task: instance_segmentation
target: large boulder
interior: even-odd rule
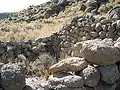
[[[119,48],[114,47],[114,43],[112,39],[106,39],[102,40],[100,39],[96,39],[94,40],[90,40],[77,43],[78,44],[74,46],[74,49],[73,56],[80,56],[86,59],[86,61],[93,64],[102,65],[108,65],[115,64],[118,60],[119,62],[120,57],[120,53],[118,49]]]
[[[58,62],[59,63],[55,64],[49,68],[50,72],[55,73],[55,72],[59,72],[68,71],[66,72],[71,71],[78,71],[82,70],[87,67],[88,63],[86,62],[84,58],[74,57],[69,57],[71,58],[67,58]]]
[[[120,19],[120,5],[117,5],[113,7],[107,14],[107,18],[114,19]]]
[[[4,65],[1,67],[1,83],[2,87],[6,90],[22,90],[23,87],[25,87],[25,76],[23,72],[23,69],[21,68],[22,67],[16,64],[9,63]]]
[[[118,81],[119,77],[119,73],[118,68],[116,65],[110,65],[112,66],[108,66],[98,67],[99,72],[100,70],[101,75],[101,79],[106,82],[106,83],[111,84],[115,83],[117,79]]]
[[[88,65],[88,67],[84,69],[84,70],[80,72],[80,76],[83,77],[85,85],[92,87],[94,87],[98,85],[100,78],[100,74],[98,70],[92,66]]]
[[[57,74],[52,74],[54,75],[50,76],[48,80],[49,88],[51,88],[55,90],[71,90],[72,89],[69,89],[67,88],[71,88],[73,89],[72,90],[76,89],[74,90],[84,90],[86,89],[81,89],[83,86],[84,82],[82,77],[76,75],[72,75],[68,73],[55,73]]]

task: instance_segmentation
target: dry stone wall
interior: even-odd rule
[[[53,73],[49,78],[48,81],[48,86],[49,90],[120,90],[120,53],[119,48],[114,45],[120,41],[115,42],[114,43],[112,39],[106,39],[102,40],[100,39],[96,39],[94,40],[90,40],[79,42],[79,45],[76,45],[76,47],[78,51],[76,53],[75,52],[73,57],[71,57],[67,58],[60,61],[49,68],[49,71]],[[120,43],[119,44],[120,46]]]
[[[102,39],[109,38],[110,38],[115,41],[119,36],[120,38],[120,20],[113,19],[109,19],[104,17],[98,18],[93,17],[95,16],[89,15],[84,15],[82,16],[81,16],[73,18],[73,20],[69,23],[71,24],[64,25],[60,32],[59,31],[59,36],[61,51],[61,57],[71,56],[72,48],[75,43],[82,41],[88,40],[92,40],[98,38]]]
[[[56,59],[57,61],[59,57],[58,53],[59,55],[59,48],[57,47],[58,45],[56,38],[57,40],[57,34],[55,35],[56,34],[52,35],[50,36],[52,37],[40,38],[38,39],[34,42],[30,41],[30,40],[26,42],[14,41],[10,41],[3,43],[5,42],[0,42],[0,58],[1,62],[6,63],[11,62],[15,62],[15,61],[18,57],[18,56],[22,54],[23,55],[24,55],[29,62],[30,60],[35,61],[38,57],[38,56],[45,53],[49,53],[51,56],[56,57]]]
[[[33,59],[35,60],[40,53],[45,53],[45,52],[49,53],[54,57],[56,57],[57,62],[59,59],[60,58],[65,58],[71,56],[73,49],[74,44],[78,42],[88,40],[92,40],[98,38],[103,39],[107,38],[111,38],[112,40],[116,41],[119,36],[120,38],[120,20],[113,19],[109,19],[104,17],[99,18],[95,18],[93,15],[89,14],[89,15],[78,16],[72,19],[72,21],[68,24],[64,25],[58,33],[55,33],[49,37],[44,38],[40,38],[38,39],[34,42],[29,41],[27,42],[22,42],[10,41],[6,43],[1,42],[0,45],[1,48],[0,49],[1,50],[0,55],[4,57],[4,55],[8,58],[10,59],[12,56],[12,58],[16,58],[19,54],[22,54],[29,59]]]
[[[98,38],[103,39],[107,38],[111,38],[112,40],[116,41],[119,36],[120,38],[120,20],[113,19],[109,19],[104,17],[99,18],[95,18],[93,15],[89,14],[89,15],[78,16],[72,19],[72,21],[68,24],[64,25],[58,33],[55,33],[49,37],[44,38],[40,38],[38,39],[34,42],[31,41],[25,42],[10,41],[6,43],[1,42],[0,45],[0,53],[1,57],[5,57],[10,59],[13,58],[13,59],[17,57],[19,54],[23,54],[26,58],[35,60],[41,53],[51,53],[49,54],[56,58],[57,62],[59,59],[60,58],[65,58],[71,56],[72,54],[74,44],[78,42],[88,40],[92,40]],[[5,61],[3,58],[1,59],[4,61]]]

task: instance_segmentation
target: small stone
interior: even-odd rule
[[[98,37],[98,33],[96,32],[90,32],[90,33],[93,38],[97,38]]]
[[[91,31],[91,26],[89,25],[85,25],[84,28],[85,31]]]
[[[112,26],[109,26],[108,29],[109,32],[113,33],[115,30],[116,29]]]
[[[102,24],[101,23],[97,23],[95,29],[97,32],[101,31],[102,29]]]
[[[81,37],[85,35],[83,31],[80,31],[79,34]]]
[[[120,42],[120,36],[116,41],[116,42]]]
[[[86,33],[86,37],[88,41],[89,40],[91,39],[91,34],[90,33]]]
[[[120,42],[116,42],[114,45],[114,47],[118,47],[116,48],[120,49]]]
[[[107,31],[107,26],[106,25],[102,25],[102,27],[103,31]]]
[[[82,42],[83,41],[87,40],[86,36],[83,36],[82,38]]]
[[[100,23],[105,24],[112,23],[112,20],[110,19],[104,19],[100,21],[102,22]]]
[[[102,39],[104,39],[106,36],[106,32],[104,31],[100,31],[99,33],[99,37]]]
[[[65,42],[64,43],[64,47],[70,47],[71,46],[69,42],[67,41]]]
[[[106,35],[107,38],[112,38],[113,39],[114,38],[114,34],[111,32],[107,32]]]
[[[96,24],[93,23],[91,26],[91,28],[94,32]]]
[[[116,22],[117,24],[116,29],[120,29],[120,20],[117,20]]]

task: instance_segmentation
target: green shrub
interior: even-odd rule
[[[99,7],[98,12],[103,13],[107,13],[112,7],[113,9],[114,3],[106,3],[108,4],[103,4]]]

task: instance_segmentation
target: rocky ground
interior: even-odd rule
[[[1,39],[0,46],[0,90],[119,90],[120,88],[120,9],[119,0],[52,0],[48,2],[37,6],[31,6],[26,9],[19,12],[12,13],[9,17],[4,19],[0,20],[0,41]]]

